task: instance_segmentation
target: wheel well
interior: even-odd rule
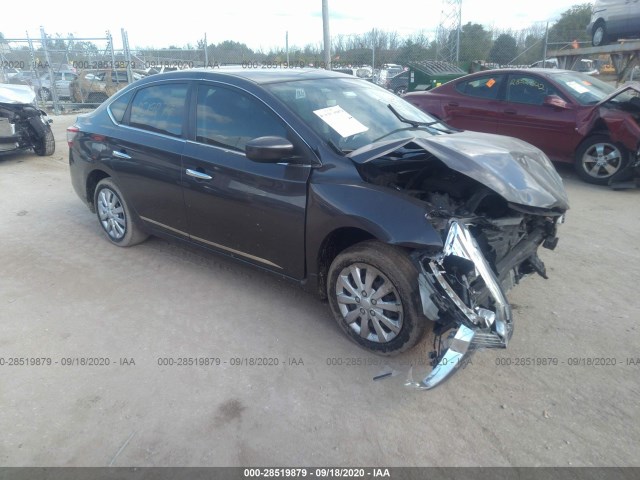
[[[327,298],[326,287],[326,283],[328,271],[331,264],[337,255],[347,248],[366,240],[375,239],[373,235],[361,229],[350,227],[344,227],[333,231],[323,240],[318,255],[318,293],[322,299]]]
[[[95,212],[94,197],[97,184],[103,179],[109,177],[109,175],[103,171],[99,170],[93,170],[89,175],[87,179],[86,188],[87,201],[92,212]]]

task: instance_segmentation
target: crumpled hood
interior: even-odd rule
[[[33,104],[36,98],[34,90],[30,87],[25,85],[0,84],[0,103],[11,104]]]
[[[622,93],[628,90],[633,90],[640,93],[640,82],[632,81],[633,82],[628,82],[624,84],[596,104],[595,107],[598,107],[611,100]]]
[[[389,142],[372,144],[352,152],[348,156],[356,163],[366,163],[413,143],[434,155],[450,168],[474,179],[502,196],[508,202],[534,208],[565,210],[569,208],[568,198],[561,178],[548,158],[542,151],[528,143],[512,137],[468,131],[439,135],[433,135],[416,131],[417,136]]]

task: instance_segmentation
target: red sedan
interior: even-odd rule
[[[411,92],[403,98],[426,112],[457,128],[511,136],[527,141],[544,151],[553,161],[574,163],[579,176],[589,183],[606,184],[630,163],[637,161],[640,138],[640,84],[631,81],[618,89],[596,78],[573,71],[554,69],[504,69],[480,72],[462,77],[427,92]]]

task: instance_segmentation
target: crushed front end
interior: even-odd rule
[[[438,385],[464,364],[465,357],[478,348],[506,348],[514,330],[512,311],[505,294],[525,276],[536,273],[546,278],[545,266],[537,254],[540,247],[554,249],[558,242],[557,229],[569,207],[562,181],[546,156],[533,146],[512,138],[461,131],[455,135],[413,139],[377,149],[383,153],[362,152],[359,166],[362,177],[368,182],[402,191],[425,203],[427,225],[439,232],[442,239],[442,248],[437,250],[414,249],[412,256],[418,270],[419,291],[424,316],[434,322],[435,343],[432,359],[433,370],[420,381],[409,378],[406,385],[420,389],[429,389]]]
[[[415,255],[420,269],[419,281],[420,293],[424,315],[435,322],[436,343],[432,361],[434,369],[421,381],[408,380],[407,385],[420,389],[429,389],[438,385],[464,364],[465,357],[477,348],[506,348],[513,332],[513,318],[506,292],[526,275],[535,272],[546,278],[545,266],[537,254],[538,247],[554,248],[557,243],[556,224],[562,221],[562,217],[539,217],[524,215],[494,222],[484,218],[470,219],[452,219],[447,222],[444,249],[436,255],[421,254]]]

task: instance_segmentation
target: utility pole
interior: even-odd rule
[[[324,63],[326,69],[331,69],[330,37],[329,22],[328,0],[322,0],[322,7],[323,29],[324,56]]]

